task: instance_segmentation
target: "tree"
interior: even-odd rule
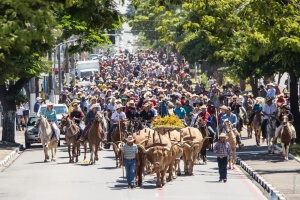
[[[45,59],[48,52],[52,52],[52,49],[57,41],[59,42],[71,36],[78,38],[77,44],[71,51],[89,50],[94,45],[108,42],[108,38],[104,34],[104,30],[118,27],[121,23],[121,19],[116,10],[113,1],[107,0],[102,0],[98,1],[92,0],[52,0],[48,1],[32,0],[17,1],[11,0],[4,0],[0,2],[0,26],[1,30],[0,35],[0,90],[1,94],[0,98],[4,111],[4,119],[2,135],[2,141],[15,142],[14,136],[15,134],[15,119],[16,103],[19,97],[19,92],[24,85],[33,77],[39,76],[41,72],[50,72],[50,65]],[[56,34],[61,29],[62,35]]]

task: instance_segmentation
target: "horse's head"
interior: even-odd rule
[[[231,125],[231,121],[230,123],[229,119],[225,119],[223,125],[223,127],[228,134],[230,131]]]
[[[199,129],[205,126],[204,121],[203,123],[203,118],[202,117],[198,117],[197,122],[196,124],[198,129]]]
[[[63,114],[62,117],[60,124],[61,128],[62,127],[66,126],[68,121],[70,120],[69,115]]]
[[[40,123],[42,119],[42,116],[40,114],[36,116],[36,120],[34,126],[35,128],[39,127]]]
[[[287,126],[288,122],[288,116],[286,115],[283,116],[283,120],[282,124],[283,126]]]

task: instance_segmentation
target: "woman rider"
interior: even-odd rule
[[[48,122],[51,124],[52,128],[54,131],[55,137],[55,141],[57,142],[59,141],[58,130],[57,123],[58,123],[56,115],[56,111],[53,108],[53,103],[49,102],[47,105],[46,111],[44,113],[44,117],[47,118]]]

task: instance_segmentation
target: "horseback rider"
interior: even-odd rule
[[[135,106],[131,106],[129,110],[126,114],[126,116],[128,119],[129,120],[134,120],[139,119],[140,116],[138,112],[137,111]]]
[[[111,117],[112,125],[109,130],[107,136],[108,143],[109,142],[111,142],[111,135],[114,130],[118,125],[119,121],[122,120],[126,119],[126,115],[125,114],[122,110],[123,106],[120,104],[118,104],[116,108],[116,110],[112,115]],[[107,148],[109,149],[109,145]]]
[[[97,98],[96,97],[92,97],[91,99],[91,103],[87,106],[87,111],[89,112],[91,109],[92,105],[96,104],[99,105],[98,110],[98,112],[101,112],[101,110],[100,106],[97,102]]]
[[[55,142],[58,142],[59,141],[58,130],[57,124],[58,122],[56,114],[56,112],[53,108],[53,103],[49,102],[47,105],[46,110],[43,115],[46,119],[47,118],[48,121],[51,125],[52,129],[54,132],[55,138]]]
[[[286,116],[288,117],[288,121],[287,125],[292,134],[292,144],[296,143],[295,142],[296,136],[296,132],[294,126],[291,124],[294,122],[294,118],[287,105],[282,105],[281,110],[279,117],[279,119],[281,123],[281,125],[280,126],[276,128],[275,134],[275,138],[277,138],[281,133],[282,125],[283,127],[284,116]]]
[[[225,119],[227,118],[231,123],[232,129],[236,136],[237,142],[237,143],[239,146],[239,148],[242,148],[244,145],[241,140],[241,137],[236,128],[238,122],[237,120],[237,116],[233,113],[232,112],[231,107],[228,107],[227,111],[226,109],[226,116],[223,116],[223,120],[225,117]]]
[[[198,116],[202,118],[203,122],[203,123],[207,128],[210,134],[211,139],[212,138],[215,138],[216,134],[212,128],[211,126],[212,122],[212,119],[210,115],[207,111],[207,107],[204,105],[203,104],[200,108],[201,110],[200,114]]]
[[[260,100],[257,99],[255,102],[255,103],[252,109],[252,112],[249,119],[249,124],[251,125],[254,118],[255,114],[261,112],[262,110],[262,106]]]
[[[231,107],[231,111],[235,113],[239,119],[239,121],[242,128],[243,126],[244,120],[243,120],[240,110],[241,108],[243,111],[243,108],[241,104],[243,102],[240,102],[240,98],[238,101],[237,98],[238,100],[238,96],[235,95],[232,97],[233,101],[228,105]],[[246,116],[247,118],[247,114],[245,114]]]
[[[272,116],[270,115],[275,115],[277,111],[277,109],[273,103],[272,102],[272,98],[270,97],[266,97],[266,103],[264,107],[263,108],[264,119],[261,125],[262,135],[264,141],[266,138],[266,125],[268,121],[268,119]]]
[[[93,105],[92,105],[90,109],[91,109],[87,114],[85,118],[85,127],[79,141],[81,142],[85,141],[86,137],[88,131],[87,131],[91,125],[98,111],[98,109],[99,105],[95,104]]]
[[[74,103],[73,106],[73,110],[70,114],[70,119],[74,120],[74,121],[77,125],[78,126],[80,131],[79,136],[81,136],[83,131],[81,124],[81,122],[84,116],[83,112],[80,109],[79,111],[79,107],[78,103]]]

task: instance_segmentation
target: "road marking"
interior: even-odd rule
[[[233,171],[234,171],[237,175],[245,184],[246,185],[248,186],[253,193],[254,194],[259,198],[257,199],[263,199],[263,200],[267,199],[261,192],[247,177],[242,171],[241,173],[241,170],[236,167],[235,167]]]
[[[248,151],[238,152],[235,153],[239,154],[249,154],[247,153],[251,154],[262,153],[267,153],[267,151],[266,150],[263,150],[259,151]]]

